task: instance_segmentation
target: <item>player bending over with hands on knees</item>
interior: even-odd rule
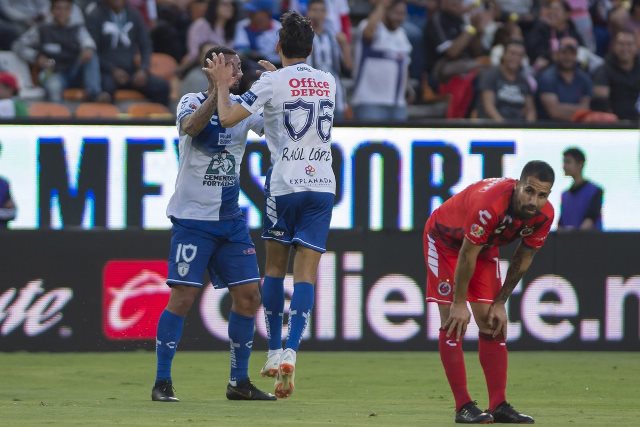
[[[309,20],[294,12],[283,13],[277,48],[284,68],[271,72],[265,72],[241,98],[241,103],[230,104],[227,95],[231,68],[223,55],[213,59],[215,76],[218,83],[218,108],[222,125],[231,126],[264,107],[265,136],[271,155],[272,166],[265,182],[265,207],[262,238],[266,240],[266,258],[265,277],[262,291],[268,335],[269,349],[267,361],[261,372],[263,376],[276,376],[275,393],[278,398],[287,398],[294,392],[294,380],[297,352],[314,304],[314,286],[321,254],[325,252],[335,193],[335,179],[331,165],[331,133],[336,90],[335,78],[329,73],[315,69],[304,63],[312,50],[314,33]],[[284,351],[282,347],[282,326],[284,306],[284,293],[283,282],[287,271],[291,246],[295,248],[293,264],[294,289],[290,305],[288,337]]]
[[[504,178],[486,179],[473,184],[451,198],[434,211],[426,223],[423,238],[424,252],[427,271],[427,301],[438,303],[441,321],[439,351],[446,375],[455,399],[456,409],[455,422],[460,423],[534,423],[533,417],[517,412],[506,400],[507,368],[507,316],[505,304],[513,290],[530,266],[536,251],[543,246],[554,218],[554,210],[548,199],[554,180],[554,170],[544,161],[530,161],[524,166],[519,180]],[[487,411],[480,410],[470,396],[467,388],[462,343],[470,318],[468,301],[479,329],[478,353],[485,377],[489,394],[489,406]],[[501,284],[498,247],[516,240],[521,239],[509,266],[504,283]]]
[[[238,205],[239,191],[239,172],[249,129],[262,135],[265,122],[258,110],[231,127],[222,126],[218,117],[216,83],[210,59],[218,55],[225,57],[231,68],[230,86],[237,87],[242,76],[239,58],[235,51],[224,47],[214,47],[207,52],[203,70],[208,80],[207,92],[189,93],[183,96],[178,106],[176,122],[179,134],[179,169],[174,193],[168,205],[167,214],[173,223],[167,284],[171,287],[170,299],[159,320],[156,339],[157,373],[151,397],[153,401],[176,402],[171,376],[171,367],[183,330],[184,319],[204,285],[202,281],[206,269],[215,288],[228,288],[232,301],[228,324],[231,358],[230,378],[226,391],[228,400],[276,400],[275,396],[257,389],[249,380],[248,367],[254,335],[254,316],[261,303],[259,283],[260,277],[254,245],[250,237],[246,221]],[[238,102],[239,96],[226,93],[228,102]],[[273,65],[265,61],[262,66],[274,70]]]

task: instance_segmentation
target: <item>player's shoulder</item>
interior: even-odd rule
[[[496,203],[501,204],[506,201],[508,203],[515,187],[517,182],[517,180],[510,178],[489,178],[477,182],[470,187],[470,189],[476,196],[477,200],[487,203]]]
[[[184,106],[188,103],[194,103],[198,105],[202,104],[206,98],[206,97],[203,92],[199,92],[195,93],[187,93],[183,95],[180,99],[179,104],[180,106]]]
[[[540,211],[540,214],[545,216],[548,219],[553,219],[555,214],[555,209],[550,201],[547,201]]]

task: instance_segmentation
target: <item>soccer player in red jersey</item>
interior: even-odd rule
[[[506,401],[507,357],[506,337],[507,333],[507,317],[505,302],[530,266],[536,251],[543,246],[554,218],[554,210],[548,199],[554,180],[554,170],[544,161],[530,161],[523,169],[519,180],[507,178],[486,179],[471,185],[448,200],[434,211],[426,223],[423,238],[425,260],[427,268],[427,301],[438,303],[441,321],[439,348],[441,359],[456,402],[456,423],[534,423],[533,418],[519,413]],[[468,301],[479,329],[479,359],[485,375],[489,396],[489,409],[482,412],[468,394],[462,346],[462,340],[470,319]],[[501,284],[498,247],[516,240],[521,239],[511,261],[505,280]]]

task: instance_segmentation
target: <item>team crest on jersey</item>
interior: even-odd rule
[[[177,269],[178,273],[181,277],[185,277],[189,272],[190,267],[188,263],[184,262],[180,262]]]
[[[447,296],[451,294],[452,290],[452,287],[450,283],[446,281],[445,281],[438,283],[438,293],[443,296]]]
[[[533,228],[529,227],[526,227],[522,229],[519,234],[521,235],[519,236],[525,237],[531,235],[533,232],[534,231]]]
[[[482,237],[485,233],[485,231],[483,227],[477,224],[473,224],[471,225],[470,234],[473,236],[477,238],[478,238]]]
[[[242,100],[247,104],[250,106],[252,106],[255,101],[256,101],[257,97],[254,93],[249,90],[250,91],[248,91],[241,95]]]
[[[308,165],[305,168],[305,173],[309,176],[314,176],[316,172],[315,168],[312,167],[314,166]]]

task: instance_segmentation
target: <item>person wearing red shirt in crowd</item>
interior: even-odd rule
[[[448,200],[432,213],[425,226],[423,238],[425,260],[427,268],[427,301],[439,304],[441,322],[439,348],[441,359],[456,402],[456,423],[534,423],[533,417],[518,413],[506,400],[507,360],[507,317],[505,302],[528,269],[537,250],[543,246],[554,218],[554,209],[548,199],[555,176],[552,168],[544,161],[530,161],[524,166],[519,180],[507,178],[486,179],[471,185]],[[489,409],[482,412],[471,398],[467,389],[462,342],[470,317],[468,301],[479,329],[479,357],[486,379],[489,396]],[[522,239],[512,259],[503,284],[500,277],[498,248],[517,239]]]

